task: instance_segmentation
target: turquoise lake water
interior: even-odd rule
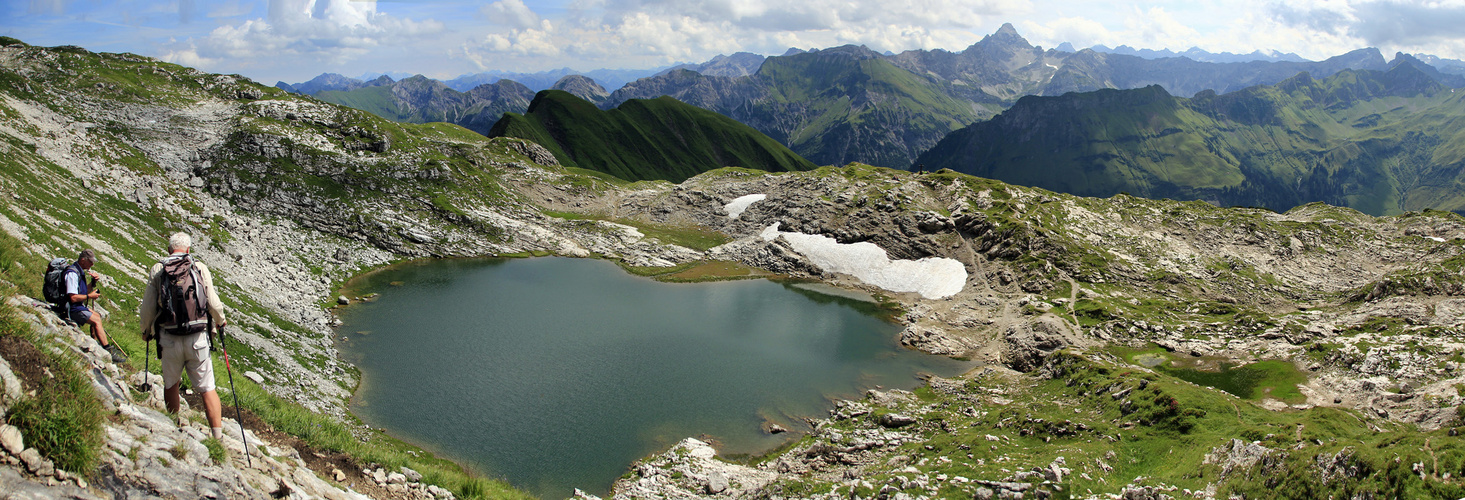
[[[874,305],[760,280],[673,285],[627,274],[612,262],[584,259],[538,258],[447,260],[407,263],[367,275],[351,285],[353,294],[381,293],[378,299],[345,308],[336,340],[346,358],[358,365],[364,376],[352,410],[369,424],[545,498],[564,498],[575,488],[602,495],[634,460],[664,449],[686,437],[711,438],[722,454],[759,454],[784,442],[790,435],[767,435],[760,427],[767,420],[797,431],[806,428],[801,417],[826,417],[832,398],[855,398],[876,385],[909,389],[919,384],[918,372],[952,376],[970,364],[907,350],[894,342],[900,328],[879,318]]]

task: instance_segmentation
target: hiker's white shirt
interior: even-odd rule
[[[65,280],[65,290],[68,297],[67,302],[71,301],[70,296],[80,294],[80,273],[75,273],[69,272],[71,267],[68,267],[67,271],[64,272]]]

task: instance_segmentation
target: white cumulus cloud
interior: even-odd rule
[[[444,30],[442,23],[432,20],[418,21],[377,13],[375,1],[341,0],[269,0],[267,17],[247,20],[236,25],[219,26],[206,36],[172,42],[162,59],[207,69],[227,60],[235,71],[240,67],[278,65],[285,62],[306,63],[337,63],[365,55],[377,48],[439,34]]]

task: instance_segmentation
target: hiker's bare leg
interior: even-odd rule
[[[174,384],[173,386],[165,388],[165,404],[167,411],[173,414],[179,413],[180,403],[180,384]]]
[[[203,393],[203,399],[206,416],[211,428],[219,428],[222,426],[221,419],[221,403],[216,391],[211,390]]]
[[[110,344],[103,328],[100,314],[92,313],[88,319],[88,324],[90,325],[92,336],[100,343],[105,346]]]

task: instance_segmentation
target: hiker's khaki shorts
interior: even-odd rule
[[[180,336],[161,334],[159,340],[162,356],[162,368],[165,388],[175,387],[181,380],[182,371],[187,370],[193,390],[199,393],[207,392],[215,389],[214,374],[206,331],[195,334]]]

